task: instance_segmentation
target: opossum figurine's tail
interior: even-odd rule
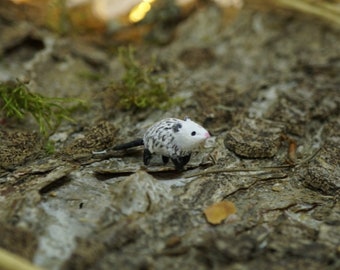
[[[122,150],[138,146],[143,145],[144,145],[144,142],[142,138],[139,138],[135,140],[124,144],[118,145],[113,148],[115,150]]]

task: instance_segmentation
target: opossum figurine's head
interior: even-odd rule
[[[190,151],[197,147],[202,143],[208,138],[210,137],[210,135],[208,131],[198,124],[192,121],[188,118],[183,119],[185,120],[178,120],[178,123],[173,124],[173,128],[174,140],[177,146],[182,149],[188,151]]]

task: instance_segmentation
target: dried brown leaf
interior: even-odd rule
[[[215,224],[213,225],[219,224],[225,219],[232,214],[236,213],[236,209],[235,204],[229,201],[222,201],[214,204],[204,209],[204,213],[207,220],[210,224]]]

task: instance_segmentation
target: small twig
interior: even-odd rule
[[[279,174],[272,175],[268,177],[264,178],[258,177],[255,176],[255,177],[257,181],[255,182],[260,181],[266,181],[271,180],[284,179],[288,177],[288,175],[284,173],[277,173]]]
[[[184,177],[186,178],[190,178],[192,177],[204,175],[218,173],[225,173],[244,172],[258,172],[267,171],[291,167],[291,165],[283,165],[279,166],[267,167],[249,168],[240,168],[222,169],[210,170],[197,173],[186,176]]]
[[[309,162],[310,161],[315,158],[316,155],[321,151],[322,147],[318,149],[310,156],[296,164],[296,166],[299,166]]]
[[[107,154],[107,150],[104,150],[100,151],[92,151],[92,155],[98,155]]]
[[[0,248],[0,269],[5,270],[19,270],[17,269],[24,270],[41,270],[42,268],[37,267],[27,260],[23,258],[4,249]]]

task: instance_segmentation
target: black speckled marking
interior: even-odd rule
[[[173,125],[173,130],[175,133],[179,132],[179,131],[182,127],[183,126],[179,123],[177,123]]]

